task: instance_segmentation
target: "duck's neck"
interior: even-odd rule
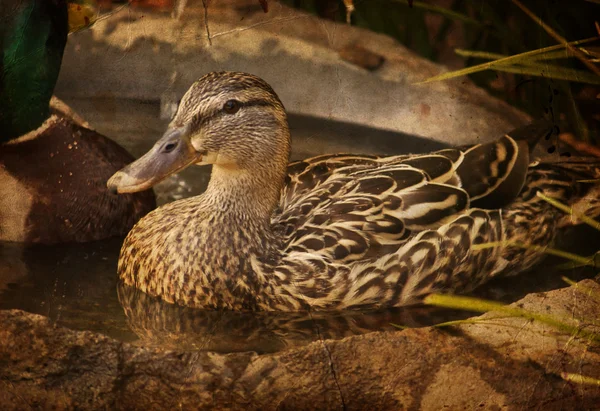
[[[204,196],[211,208],[211,212],[224,218],[238,221],[244,225],[250,225],[268,230],[270,226],[271,216],[279,201],[281,189],[284,181],[286,168],[279,164],[262,164],[251,169],[238,169],[214,164],[210,181]]]
[[[0,9],[2,26],[0,32],[0,143],[16,138],[40,126],[49,117],[49,102],[52,96],[59,72],[68,32],[68,18],[66,0],[46,0],[42,1],[26,0],[3,0]]]

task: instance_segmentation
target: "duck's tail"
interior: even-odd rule
[[[586,216],[592,218],[600,217],[600,159],[579,157],[552,164],[541,163],[529,169],[524,187],[516,200],[502,210],[506,241],[535,246],[530,248],[508,247],[505,254],[506,266],[500,271],[504,274],[518,273],[530,268],[546,255],[538,247],[551,247],[559,229],[567,226],[581,224],[580,220],[577,216]],[[555,200],[569,207],[570,212],[562,211],[548,201],[545,197]]]

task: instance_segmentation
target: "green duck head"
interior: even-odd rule
[[[16,138],[40,126],[49,116],[49,105],[59,73],[64,50],[69,30],[67,0],[1,0],[0,5],[0,143]]]

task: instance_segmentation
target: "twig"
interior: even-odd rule
[[[125,3],[107,12],[102,15],[99,15],[93,22],[93,23],[78,30],[74,31],[70,31],[68,34],[69,36],[75,32],[86,30],[90,29],[91,27],[99,22],[111,17],[119,12],[123,9],[127,7],[131,7],[129,3]]]
[[[209,0],[202,0],[202,2],[204,10],[204,20],[207,36],[208,41],[210,46],[212,46],[212,42],[209,28],[208,19],[208,4]]]
[[[305,18],[312,17],[309,15],[296,15],[296,16],[276,18],[270,20],[264,21],[245,27],[233,29],[213,34],[211,38],[213,39],[218,37],[235,33],[244,31],[260,26],[280,21],[288,21],[297,19],[301,18]]]
[[[598,379],[580,374],[563,372],[560,375],[565,381],[569,381],[584,385],[594,385],[600,387],[600,379]]]
[[[187,2],[187,0],[176,0],[172,13],[172,17],[178,20],[180,19],[185,9]]]
[[[345,0],[343,1],[346,9],[346,22],[347,24],[351,24],[351,16],[355,9],[353,2],[353,0]]]

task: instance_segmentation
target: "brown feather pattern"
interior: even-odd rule
[[[281,183],[263,178],[259,166],[238,167],[234,175],[216,161],[208,191],[201,196],[171,203],[149,214],[136,225],[124,242],[118,270],[124,283],[170,302],[211,309],[296,311],[315,310],[372,309],[416,304],[432,292],[464,293],[497,276],[518,274],[541,260],[541,252],[511,247],[472,248],[476,244],[512,240],[544,246],[552,244],[559,228],[573,222],[535,195],[538,191],[567,203],[577,204],[590,215],[598,214],[597,185],[578,181],[600,177],[597,160],[587,159],[570,163],[529,165],[528,147],[507,135],[493,142],[460,149],[448,149],[425,155],[407,155],[383,157],[342,154],[320,156],[290,164],[280,177]],[[274,170],[287,160],[289,135],[282,105],[273,104],[228,120],[233,129],[246,117],[270,114],[280,121],[280,127],[262,135],[260,144],[252,148],[258,157],[266,149],[275,154]],[[224,95],[243,101],[247,93],[255,98],[263,93],[268,101],[279,101],[268,85],[256,86],[257,78],[243,73],[221,73],[200,81],[202,93],[218,96],[221,83],[231,88],[231,82],[243,77],[246,85]],[[192,91],[175,121],[193,117],[193,103],[203,99]],[[273,192],[280,193],[268,209],[259,208],[263,198],[270,198]],[[196,144],[210,144],[223,152],[230,142],[200,141]],[[227,151],[227,158],[236,158],[236,153]],[[247,162],[247,152],[240,156]]]

